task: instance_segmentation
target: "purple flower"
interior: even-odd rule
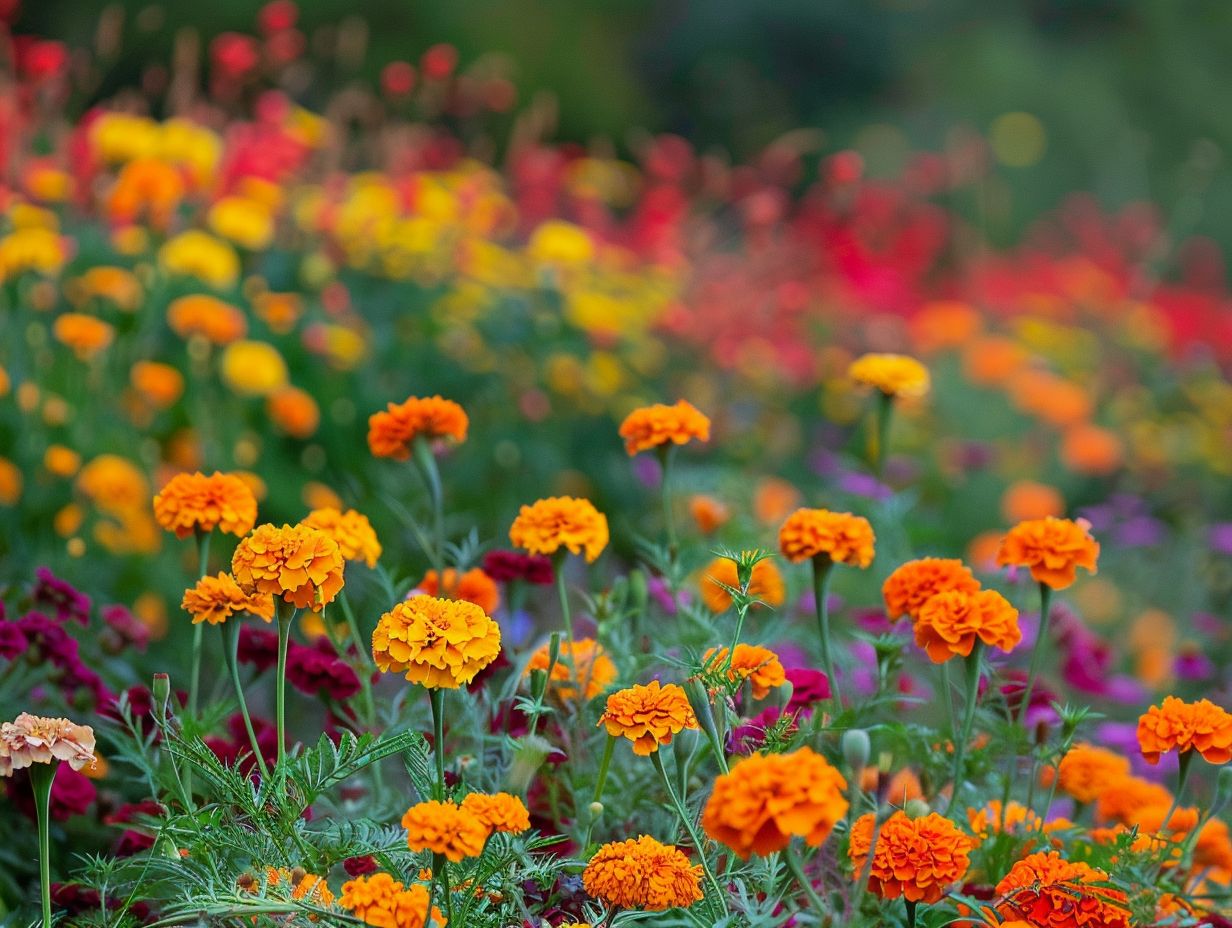
[[[838,488],[843,492],[868,499],[883,500],[890,499],[893,495],[893,491],[874,477],[857,472],[847,472],[840,475],[837,484]]]
[[[1215,523],[1209,527],[1208,544],[1216,552],[1227,555],[1232,555],[1232,523]]]
[[[32,593],[33,604],[36,608],[45,607],[51,610],[59,622],[70,620],[75,621],[84,626],[88,624],[91,600],[68,583],[55,577],[48,567],[39,567],[36,572],[36,580]]]
[[[828,678],[824,672],[810,668],[800,667],[792,667],[785,670],[786,679],[792,686],[792,693],[787,706],[789,711],[798,710],[830,697],[831,691]]]
[[[0,619],[0,657],[11,660],[25,653],[29,645],[28,639],[18,624]]]
[[[1183,648],[1177,656],[1174,667],[1177,677],[1184,680],[1198,681],[1210,679],[1214,673],[1214,664],[1202,651],[1195,647]]]
[[[105,607],[101,613],[104,623],[116,638],[117,652],[131,646],[140,652],[144,652],[149,642],[150,634],[148,627],[136,617],[123,605],[116,604]]]

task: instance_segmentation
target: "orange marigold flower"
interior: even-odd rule
[[[73,770],[79,771],[95,762],[95,737],[92,727],[76,724],[67,719],[42,717],[23,712],[13,721],[0,724],[0,777],[10,777],[14,771],[29,767],[33,764],[50,764],[57,760],[68,763]]]
[[[625,418],[620,427],[619,434],[624,440],[627,453],[632,456],[642,451],[671,444],[682,445],[694,439],[708,443],[710,435],[710,419],[682,398],[674,405],[657,404],[636,409]]]
[[[699,586],[699,591],[703,602],[712,612],[719,613],[726,611],[732,604],[731,596],[722,584],[735,588],[740,586],[736,563],[729,558],[720,557],[711,561],[703,571]],[[781,605],[785,597],[785,586],[782,576],[772,559],[766,558],[755,563],[751,573],[748,594],[773,608]]]
[[[467,684],[499,655],[501,646],[500,627],[479,606],[460,600],[447,600],[429,596],[413,596],[382,616],[372,636],[372,653],[378,667],[385,672],[404,672],[407,680],[431,689],[442,688],[452,689]]]
[[[145,401],[156,408],[163,409],[170,407],[179,399],[183,392],[184,384],[183,376],[178,369],[164,363],[149,361],[137,361],[130,370],[130,383]]]
[[[285,885],[292,900],[306,900],[319,906],[330,906],[335,898],[324,879],[316,875],[307,873],[301,869],[291,870],[284,868],[267,867],[266,872],[266,884],[269,889],[278,889]]]
[[[443,855],[450,861],[455,863],[480,854],[490,833],[489,828],[476,815],[453,802],[429,800],[410,807],[401,819],[401,824],[408,834],[407,840],[409,849],[415,852],[428,851]]]
[[[893,622],[905,615],[914,620],[925,603],[936,594],[952,590],[973,594],[981,588],[969,568],[959,559],[927,557],[906,562],[895,569],[883,583],[882,592],[888,618]]]
[[[848,374],[856,383],[877,389],[887,396],[902,397],[920,397],[928,392],[930,385],[929,373],[926,367],[916,359],[899,354],[869,353],[855,360],[848,368]]]
[[[1008,874],[997,884],[996,890],[1003,898],[995,907],[1002,916],[1022,918],[1035,925],[1081,928],[1130,928],[1129,914],[1124,893],[1099,885],[1108,881],[1107,874],[1084,863],[1067,861],[1055,851],[1032,854],[1015,863]]]
[[[1110,750],[1084,743],[1074,745],[1060,761],[1057,770],[1059,788],[1078,802],[1087,803],[1095,801],[1110,785],[1130,775],[1131,767],[1129,759]]]
[[[636,685],[616,692],[608,697],[605,711],[597,724],[605,726],[610,736],[622,736],[632,741],[634,753],[643,756],[648,756],[658,750],[659,746],[670,744],[674,735],[685,729],[698,729],[698,723],[684,690],[676,684],[662,685],[656,679],[647,685]]]
[[[1089,525],[1083,520],[1073,520],[1048,517],[1019,523],[1002,538],[997,557],[1000,566],[1016,566],[1029,568],[1033,579],[1056,590],[1064,589],[1076,581],[1076,569],[1081,566],[1092,573],[1096,572],[1100,546],[1089,534]]]
[[[550,497],[522,506],[510,529],[509,537],[515,546],[539,555],[554,555],[562,546],[574,554],[584,554],[588,563],[596,560],[609,542],[608,520],[588,500],[570,497]]]
[[[372,454],[377,457],[389,457],[399,460],[408,460],[414,438],[421,436],[429,440],[448,439],[461,443],[466,440],[469,421],[466,413],[459,404],[436,395],[428,398],[411,397],[401,403],[388,403],[386,411],[378,411],[369,417],[368,443]]]
[[[444,596],[458,599],[473,603],[490,615],[498,610],[501,601],[499,587],[496,582],[481,568],[476,567],[459,574],[455,568],[445,568],[444,573]],[[442,595],[435,570],[429,570],[418,584],[418,589],[432,596]]]
[[[466,795],[460,807],[475,817],[492,832],[502,832],[516,834],[524,832],[531,827],[528,810],[520,798],[505,792],[492,794],[474,793]]]
[[[304,439],[312,436],[320,425],[320,409],[311,394],[294,386],[284,386],[271,393],[266,400],[266,410],[270,419],[277,428],[294,438]]]
[[[216,577],[207,575],[201,578],[195,586],[186,590],[180,606],[192,616],[192,624],[208,623],[223,624],[235,614],[246,613],[270,622],[274,614],[274,600],[269,594],[249,593],[242,589],[230,573],[220,572]]]
[[[812,846],[821,845],[847,813],[846,782],[843,776],[821,756],[807,746],[789,754],[754,754],[731,767],[730,772],[717,777],[702,815],[701,825],[708,836],[730,848],[744,860],[753,854],[763,856],[785,849],[796,835]]]
[[[202,294],[195,294],[178,298],[168,306],[166,315],[169,327],[180,337],[200,336],[216,345],[225,345],[242,338],[247,332],[247,320],[240,309],[216,297]]]
[[[219,528],[224,533],[243,536],[252,530],[257,514],[257,501],[250,487],[238,476],[216,472],[209,476],[199,472],[176,474],[153,499],[154,518],[165,530],[174,532],[179,539],[198,532],[207,533]]]
[[[77,358],[82,361],[87,361],[96,356],[110,345],[114,337],[114,328],[103,320],[85,314],[69,312],[56,317],[53,327],[53,333],[56,339],[72,350]]]
[[[432,906],[429,889],[421,884],[414,884],[408,888],[387,873],[382,872],[366,876],[361,876],[344,883],[338,905],[367,924],[385,928],[430,928],[444,925],[444,917],[438,907]]]
[[[615,907],[660,911],[677,907],[687,907],[703,898],[700,886],[701,865],[690,865],[688,858],[673,845],[664,845],[651,837],[643,835],[635,839],[605,844],[598,849],[584,870],[583,883],[588,894]]]
[[[561,643],[556,662],[553,666],[549,685],[561,700],[567,701],[575,699],[577,692],[575,681],[580,682],[587,700],[595,698],[617,679],[617,668],[599,644],[591,638],[576,639],[572,644],[566,641]],[[550,647],[546,643],[534,653],[527,665],[524,676],[528,677],[535,670],[546,671],[550,660]]]
[[[703,494],[695,494],[689,498],[688,505],[689,511],[700,532],[704,534],[711,534],[723,525],[730,519],[731,513],[729,507],[719,499]]]
[[[1134,776],[1128,776],[1111,781],[1097,797],[1096,816],[1101,821],[1118,821],[1124,824],[1129,824],[1141,808],[1163,804],[1170,804],[1172,800],[1172,793],[1165,786]]]
[[[869,522],[864,518],[850,514],[819,509],[801,508],[790,515],[780,528],[779,537],[780,550],[792,563],[823,555],[836,562],[866,568],[871,564],[874,554],[875,535]]]
[[[344,559],[348,561],[364,561],[368,567],[375,567],[382,552],[382,547],[368,518],[354,509],[344,511],[331,507],[314,509],[299,524],[325,532],[338,546]]]
[[[786,682],[785,670],[778,657],[772,650],[763,647],[737,643],[731,658],[731,666],[726,675],[733,681],[750,681],[754,699],[764,699],[772,689],[782,685]],[[729,648],[723,647],[708,649],[703,656],[703,665],[717,672],[726,666]]]
[[[1018,833],[1037,830],[1040,826],[1040,818],[1031,810],[1015,800],[1003,805],[1000,800],[992,800],[982,808],[971,808],[967,810],[968,825],[975,836],[982,840],[998,833]]]
[[[977,639],[987,645],[1008,653],[1022,640],[1017,611],[998,591],[984,590],[973,593],[951,590],[934,595],[920,609],[914,627],[916,643],[927,652],[933,663],[942,663],[954,656],[968,657]]]
[[[934,903],[941,899],[949,887],[963,879],[969,869],[969,854],[975,845],[974,840],[960,831],[950,820],[935,813],[913,819],[900,809],[884,822],[877,835],[876,849],[872,853],[868,889],[877,895],[889,899],[902,897],[911,902]],[[873,813],[868,813],[857,819],[851,830],[849,854],[855,873],[862,873],[870,854],[875,822]]]
[[[1143,757],[1150,764],[1157,764],[1161,755],[1174,750],[1183,755],[1194,749],[1210,764],[1224,764],[1232,760],[1232,713],[1204,698],[1190,704],[1174,696],[1167,696],[1159,706],[1152,706],[1139,719],[1137,735]]]
[[[319,607],[332,601],[343,586],[344,559],[336,543],[325,533],[310,527],[266,524],[258,527],[237,546],[232,559],[232,572],[241,587],[280,598],[300,608]]]

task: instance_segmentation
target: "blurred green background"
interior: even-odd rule
[[[961,128],[988,134],[1000,124],[1016,153],[1002,160],[979,217],[993,239],[1008,238],[1070,191],[1089,190],[1111,207],[1146,198],[1161,203],[1179,233],[1196,231],[1232,241],[1232,185],[1220,164],[1232,144],[1232,107],[1225,105],[1232,82],[1232,3],[1222,0],[1041,0],[990,3],[953,0],[456,0],[447,3],[394,0],[303,0],[301,24],[306,33],[355,15],[370,23],[368,69],[373,77],[389,59],[412,60],[434,42],[450,42],[460,48],[463,65],[488,52],[507,56],[523,103],[540,91],[552,91],[560,101],[559,138],[585,142],[602,135],[628,147],[633,128],[678,132],[704,148],[717,145],[745,158],[784,132],[803,127],[823,129],[826,151],[854,145],[877,171],[893,171],[911,147],[940,148]],[[133,80],[146,63],[165,58],[178,28],[195,25],[206,36],[225,30],[250,30],[260,4],[241,0],[170,4],[152,10],[143,0],[126,0],[125,48],[109,86]],[[88,43],[105,3],[76,0],[26,1],[18,29]],[[1005,113],[1028,113],[1039,121],[999,123]]]

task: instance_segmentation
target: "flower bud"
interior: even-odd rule
[[[154,714],[158,719],[163,720],[167,718],[171,693],[169,677],[167,673],[156,673],[153,677],[151,689]]]
[[[641,569],[633,569],[628,576],[628,586],[629,590],[628,603],[630,610],[636,614],[645,611],[649,596],[646,574]]]
[[[843,733],[840,743],[841,749],[845,762],[850,769],[858,773],[867,765],[871,752],[871,743],[868,733],[862,729],[850,729]]]
[[[725,750],[720,739],[709,696],[706,686],[699,678],[693,677],[685,682],[684,687],[687,697],[700,726],[710,742],[712,748],[718,755]]]
[[[517,795],[525,794],[538,771],[551,751],[551,744],[539,735],[529,735],[519,740],[506,776],[506,785],[509,791]]]
[[[588,810],[591,823],[597,822],[603,815],[605,808],[603,802],[595,801],[590,803]]]
[[[546,671],[542,669],[536,669],[531,671],[530,676],[530,690],[532,698],[537,702],[541,700],[546,689],[547,681],[548,677]]]
[[[1211,809],[1209,811],[1212,817],[1224,807],[1232,798],[1232,766],[1226,765],[1219,770],[1216,779],[1216,785]]]
[[[926,802],[921,799],[910,799],[904,806],[903,810],[908,817],[914,819],[920,818],[926,816],[932,811],[930,806]]]

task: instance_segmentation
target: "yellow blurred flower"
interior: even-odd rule
[[[159,262],[164,269],[172,274],[194,277],[218,289],[226,289],[234,286],[240,272],[239,259],[232,247],[225,242],[199,230],[191,230],[182,233],[167,241],[159,251]]]
[[[233,342],[224,349],[221,359],[220,368],[222,379],[237,394],[249,396],[266,396],[287,385],[288,375],[286,363],[275,347],[265,342],[242,340]]]
[[[268,247],[273,238],[274,230],[273,216],[267,206],[254,200],[237,196],[227,196],[217,201],[208,211],[207,222],[214,233],[249,251],[259,251]]]

